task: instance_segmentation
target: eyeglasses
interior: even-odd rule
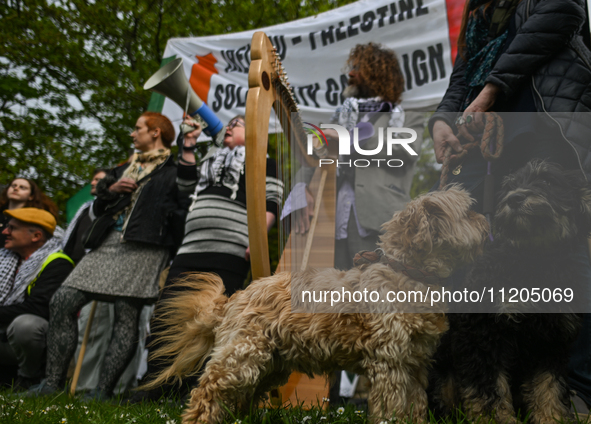
[[[19,230],[25,227],[15,226],[11,224],[7,224],[5,228],[6,229],[8,233],[12,233],[14,231]]]
[[[242,120],[238,118],[235,118],[228,123],[227,127],[228,129],[232,129],[237,126],[244,127],[245,127],[244,121],[243,123]]]
[[[36,231],[34,227],[22,226],[16,226],[10,223],[5,226],[3,233],[5,230],[7,234],[11,234],[16,231],[27,231],[31,233],[33,233]]]

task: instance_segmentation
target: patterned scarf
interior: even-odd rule
[[[351,131],[360,121],[359,116],[360,113],[367,113],[365,120],[369,120],[372,112],[390,112],[391,116],[388,125],[390,127],[402,127],[404,122],[405,115],[403,109],[398,105],[393,105],[389,102],[382,101],[380,97],[365,99],[358,99],[353,97],[349,97],[344,102],[342,106],[338,107],[332,117],[330,122],[336,122]]]
[[[489,29],[492,18],[494,7],[485,8],[484,4],[487,0],[470,0],[470,8],[472,12],[468,20],[466,28],[466,55],[468,59],[465,72],[465,78],[468,88],[468,92],[462,110],[463,110],[473,101],[483,88],[486,80],[501,54],[506,40],[508,36],[508,28],[494,39],[489,40]]]
[[[369,122],[372,117],[377,113],[390,113],[390,118],[388,124],[389,127],[398,128],[403,127],[405,117],[405,113],[400,105],[393,105],[392,103],[382,101],[380,97],[376,97],[368,99],[358,99],[354,97],[349,97],[344,102],[342,106],[339,106],[331,118],[331,122],[336,122],[340,125],[345,127],[351,134],[354,128],[362,122]],[[353,182],[355,177],[355,168],[346,168],[337,168],[337,176],[340,178],[341,182],[346,181]],[[353,143],[353,139],[351,135],[351,143]],[[360,114],[364,114],[361,118],[360,119]]]
[[[152,150],[148,152],[136,152],[130,160],[131,164],[124,172],[121,178],[125,177],[134,179],[136,181],[151,173],[157,166],[166,161],[171,152],[169,149],[158,149],[156,150]]]
[[[39,272],[44,262],[49,255],[60,250],[62,245],[64,230],[56,228],[53,237],[49,240],[18,267],[18,256],[5,248],[0,250],[0,259],[2,262],[0,269],[0,304],[1,306],[24,302],[25,296],[26,288]]]
[[[161,164],[167,160],[171,153],[169,149],[159,149],[146,152],[136,152],[130,160],[131,164],[124,172],[121,178],[125,177],[134,179],[137,182],[152,172]],[[140,189],[149,181],[144,181],[131,195],[131,200],[129,206],[123,211],[116,215],[117,218],[122,215],[126,217],[121,230],[124,231],[127,225],[130,215],[129,213],[133,208],[142,190]]]
[[[19,258],[17,254],[7,249],[3,248],[0,251],[0,305],[4,305],[4,301],[12,289],[18,266]]]
[[[198,193],[211,186],[218,186],[222,185],[230,189],[232,193],[230,198],[235,200],[238,189],[238,185],[240,177],[244,172],[245,158],[245,146],[236,146],[233,150],[228,147],[219,150],[211,157],[200,165],[200,176],[194,193],[191,197],[193,200],[193,204],[189,210],[193,210],[193,206],[197,198]]]

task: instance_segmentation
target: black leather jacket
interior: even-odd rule
[[[582,114],[576,115],[579,122],[573,125],[573,112],[591,112],[591,55],[584,45],[579,34],[586,18],[585,5],[583,0],[522,0],[515,12],[516,35],[499,59],[486,80],[500,87],[501,92],[496,104],[506,102],[526,84],[530,83],[537,112],[552,112],[555,118],[554,112],[569,112],[558,117],[564,136],[577,153],[581,167],[591,178],[591,124]],[[458,55],[446,94],[429,123],[431,131],[434,122],[439,119],[444,120],[455,130],[455,116],[461,109],[466,93],[464,74],[466,62]]]
[[[182,240],[178,240],[178,233],[184,233],[184,221],[189,203],[188,195],[184,194],[178,190],[176,182],[177,168],[171,155],[168,159],[147,176],[148,182],[137,189],[142,191],[130,213],[131,215],[123,234],[124,240],[173,247],[178,246]],[[120,194],[109,191],[109,187],[114,183],[119,180],[129,165],[127,163],[113,169],[108,175],[97,184],[97,197],[93,204],[93,212],[97,217],[115,213],[125,203],[129,204],[129,194]]]

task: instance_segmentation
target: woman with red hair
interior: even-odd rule
[[[131,135],[136,152],[128,162],[114,169],[96,185],[97,197],[91,211],[96,217],[84,241],[86,247],[93,249],[82,260],[54,296],[50,304],[50,324],[49,328],[46,379],[38,386],[30,390],[30,395],[44,395],[63,390],[69,363],[74,354],[78,340],[76,314],[81,307],[92,300],[101,300],[114,303],[115,315],[113,334],[100,373],[98,386],[86,396],[95,399],[105,399],[111,396],[116,383],[134,355],[138,340],[138,321],[143,304],[155,301],[158,295],[159,275],[168,263],[170,254],[175,248],[172,227],[176,211],[183,210],[187,199],[178,191],[176,181],[177,169],[170,152],[170,147],[175,135],[173,126],[166,117],[158,113],[146,112],[140,116]]]

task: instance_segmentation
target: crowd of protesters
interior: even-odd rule
[[[16,177],[0,195],[2,245],[0,251],[0,379],[14,387],[28,389],[27,396],[49,395],[65,390],[68,369],[79,342],[78,312],[92,300],[112,304],[111,318],[98,320],[108,328],[104,336],[106,348],[85,374],[95,373],[95,383],[85,395],[86,399],[107,400],[122,383],[120,379],[138,351],[142,311],[158,299],[162,280],[164,299],[174,293],[174,280],[185,272],[208,271],[219,273],[229,294],[242,287],[249,266],[244,167],[245,117],[237,116],[228,123],[222,147],[197,165],[194,153],[200,125],[186,121],[196,129],[185,136],[178,161],[170,154],[175,132],[170,120],[158,113],[146,112],[139,117],[131,135],[136,152],[125,164],[108,171],[98,170],[93,181],[96,200],[83,206],[65,232],[57,226],[57,208],[31,179]],[[445,97],[429,123],[438,162],[442,162],[445,148],[452,148],[452,159],[463,150],[458,134],[470,140],[485,111],[536,112],[589,110],[589,64],[577,62],[578,50],[571,48],[586,19],[582,0],[522,2],[518,1],[466,1],[458,55]],[[557,144],[555,133],[529,143],[521,132],[532,133],[538,122],[531,120],[507,131],[509,158],[527,160],[534,157],[564,158],[564,167],[589,172],[589,140],[576,140],[574,145]],[[573,353],[571,384],[585,407],[591,403],[590,349],[591,315],[586,314],[583,333]],[[477,210],[483,202],[480,181],[485,179],[486,167],[477,152],[465,160],[463,169],[448,181],[472,186]],[[275,221],[283,190],[270,160],[267,172],[267,227]],[[383,103],[379,98],[366,110],[356,102],[348,106],[356,119],[363,112],[382,111]],[[587,246],[580,247],[584,261],[579,275],[587,281],[591,274]],[[361,235],[355,209],[343,222]],[[500,178],[512,170],[501,161],[496,174]],[[158,372],[161,364],[149,363],[149,377]],[[138,400],[150,399],[161,392],[139,394]],[[353,66],[354,76],[362,77],[359,66]],[[16,367],[18,373],[14,381],[8,373]],[[168,277],[164,268],[172,263]],[[556,84],[560,79],[570,84]]]
[[[120,391],[135,387],[144,349],[147,324],[160,290],[162,280],[169,289],[171,280],[188,271],[215,271],[223,277],[230,293],[241,287],[248,273],[248,245],[244,172],[244,117],[238,116],[227,125],[223,145],[199,166],[195,160],[195,143],[202,130],[198,123],[186,121],[196,129],[186,136],[177,162],[169,150],[176,134],[171,122],[161,113],[147,112],[139,117],[131,134],[135,152],[125,163],[111,170],[97,169],[92,176],[91,192],[95,199],[81,206],[65,230],[58,226],[58,208],[32,180],[18,177],[8,184],[0,196],[2,236],[3,247],[0,252],[0,383],[17,389],[25,389],[28,396],[47,395],[65,390],[69,369],[88,319],[91,301],[96,301],[91,337],[78,380],[86,399],[105,400]],[[275,165],[269,164],[272,172],[268,175],[270,222],[275,220],[281,195],[280,185],[274,174]],[[236,217],[241,217],[239,228],[227,235],[226,222],[236,222]],[[230,218],[215,212],[229,208],[236,209]],[[210,260],[217,255],[234,265],[229,266]],[[217,230],[211,228],[211,210],[218,221]],[[203,234],[208,238],[214,237],[216,243],[200,243]],[[191,257],[191,268],[187,268],[183,257]],[[168,266],[172,263],[172,272],[167,280]],[[232,251],[225,248],[229,244],[237,245]],[[175,255],[182,245],[183,255]]]

